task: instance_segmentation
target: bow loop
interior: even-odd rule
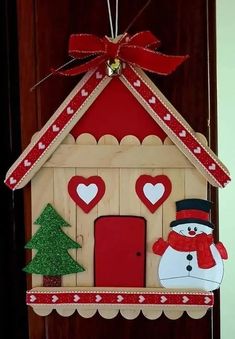
[[[104,40],[92,34],[73,34],[70,36],[69,43],[69,55],[78,59],[84,58],[91,55],[98,54],[104,54],[105,52],[105,45]]]
[[[127,37],[128,40],[127,40],[129,44],[136,45],[140,47],[150,48],[152,49],[156,48],[160,46],[160,40],[159,40],[149,31],[143,31],[137,33],[131,37],[129,38]]]

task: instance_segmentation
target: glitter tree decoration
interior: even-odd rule
[[[84,271],[84,268],[75,261],[68,253],[68,249],[77,249],[82,247],[78,243],[74,241],[62,231],[61,227],[70,226],[56,211],[51,204],[47,204],[47,205],[35,222],[35,224],[41,226],[32,238],[26,245],[25,248],[30,249],[36,249],[37,253],[32,260],[23,270],[28,273],[40,274],[43,275],[43,286],[61,286],[61,276],[67,274],[76,273]]]

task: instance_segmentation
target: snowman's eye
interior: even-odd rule
[[[194,231],[196,232],[197,231],[197,227],[194,227]]]
[[[188,227],[188,231],[191,231],[191,227]]]

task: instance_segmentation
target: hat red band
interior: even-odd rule
[[[191,218],[195,219],[199,219],[208,221],[209,219],[209,213],[204,211],[199,210],[195,210],[192,209],[188,210],[183,210],[176,212],[176,219],[191,219]]]

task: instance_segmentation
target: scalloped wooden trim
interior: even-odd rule
[[[146,318],[150,320],[154,320],[158,318],[162,315],[163,311],[164,310],[154,309],[144,309],[143,308],[142,313]]]
[[[132,320],[138,317],[140,313],[140,309],[130,309],[124,310],[126,309],[120,309],[120,313],[125,319]]]
[[[84,318],[88,318],[86,319],[93,317],[97,311],[97,309],[82,309],[82,308],[80,309],[74,308],[80,315],[81,316]]]
[[[110,134],[103,135],[97,142],[95,138],[92,134],[88,133],[84,133],[78,136],[76,141],[73,136],[69,133],[62,142],[62,144],[71,144],[76,143],[82,145],[97,145],[95,144],[104,145],[118,145],[116,144],[139,145],[139,144],[146,145],[174,145],[173,141],[168,137],[164,138],[164,143],[158,136],[154,135],[149,135],[144,138],[142,142],[134,135],[128,135],[122,138],[123,139],[119,142],[116,137]],[[202,133],[196,132],[195,134],[200,142],[204,145],[208,145],[207,139]],[[35,132],[30,141],[33,142],[37,136],[39,132]]]
[[[128,136],[123,137],[120,142],[120,145],[140,145],[140,141],[136,136],[130,135],[126,135]]]
[[[168,309],[164,310],[164,313],[167,318],[173,320],[179,319],[182,315],[184,311],[185,310],[183,310]]]
[[[82,145],[97,145],[95,144],[104,145],[114,145],[118,144],[139,145],[139,144],[146,145],[174,145],[173,141],[168,137],[164,138],[164,143],[158,136],[154,135],[149,135],[144,138],[142,142],[134,135],[128,135],[122,138],[120,144],[116,137],[110,134],[103,135],[97,142],[95,138],[92,134],[88,133],[84,133],[78,136],[76,141],[73,136],[69,133],[62,142],[64,144],[71,144],[76,143]],[[204,145],[208,145],[207,139],[202,133],[196,132],[197,139]],[[35,140],[36,137],[39,132],[37,132],[32,136],[31,141]]]
[[[164,143],[162,144],[167,145],[174,145],[173,141],[168,137],[167,136],[164,140]]]
[[[197,132],[195,133],[197,138],[202,144],[207,146],[208,145],[208,141],[205,135],[201,133]]]
[[[73,136],[70,134],[68,134],[62,142],[62,144],[75,144],[75,140]]]
[[[36,139],[39,132],[38,130],[37,132],[36,132],[32,135],[30,143],[34,143],[34,142]]]
[[[106,135],[105,135],[101,137],[98,141],[98,145],[118,145],[119,143],[116,137],[112,135],[108,135],[110,134]]]
[[[35,313],[40,316],[47,316],[53,311],[53,307],[49,306],[36,306],[32,307]]]
[[[74,314],[76,310],[80,316],[87,319],[93,317],[97,312],[105,319],[112,319],[116,317],[119,312],[125,319],[132,320],[138,317],[141,312],[144,317],[150,320],[155,320],[159,318],[163,313],[168,319],[173,320],[177,320],[182,316],[184,312],[193,319],[200,319],[205,316],[209,308],[207,309],[196,309],[198,310],[190,309],[181,310],[169,309],[151,309],[153,308],[139,309],[111,309],[110,307],[102,308],[89,309],[80,307],[80,308],[73,306],[68,306],[67,308],[59,306],[54,307],[48,306],[34,306],[33,309],[36,314],[40,316],[47,316],[54,310],[60,315],[64,317],[68,317]]]
[[[95,144],[104,145],[114,145],[118,144],[137,145],[141,144],[144,145],[174,145],[174,144],[169,137],[166,137],[163,142],[158,136],[154,135],[149,135],[144,138],[142,142],[134,135],[128,135],[122,138],[120,144],[116,137],[110,134],[103,135],[97,142],[95,138],[92,134],[88,133],[84,133],[79,135],[75,141],[73,136],[69,133],[62,142],[62,144],[71,144],[75,143],[81,145],[97,145]],[[208,143],[206,137],[202,134],[196,131],[196,135],[198,139],[202,144],[207,145]],[[31,142],[35,140],[39,132],[38,130],[31,138]]]
[[[99,309],[98,311],[101,316],[106,319],[111,319],[115,318],[118,314],[119,313],[119,309]]]
[[[162,145],[162,140],[158,137],[154,135],[149,135],[145,137],[142,142],[142,145]]]
[[[68,317],[72,315],[76,310],[74,307],[74,309],[68,306],[63,306],[65,307],[60,307],[56,309],[57,313],[62,316],[64,317]]]
[[[207,312],[207,310],[203,309],[194,309],[196,310],[190,309],[192,310],[187,310],[187,314],[192,318],[195,319],[199,319],[203,317]]]
[[[94,136],[88,133],[84,133],[80,135],[79,135],[76,140],[76,144],[83,145],[95,145],[97,144],[96,140]]]

